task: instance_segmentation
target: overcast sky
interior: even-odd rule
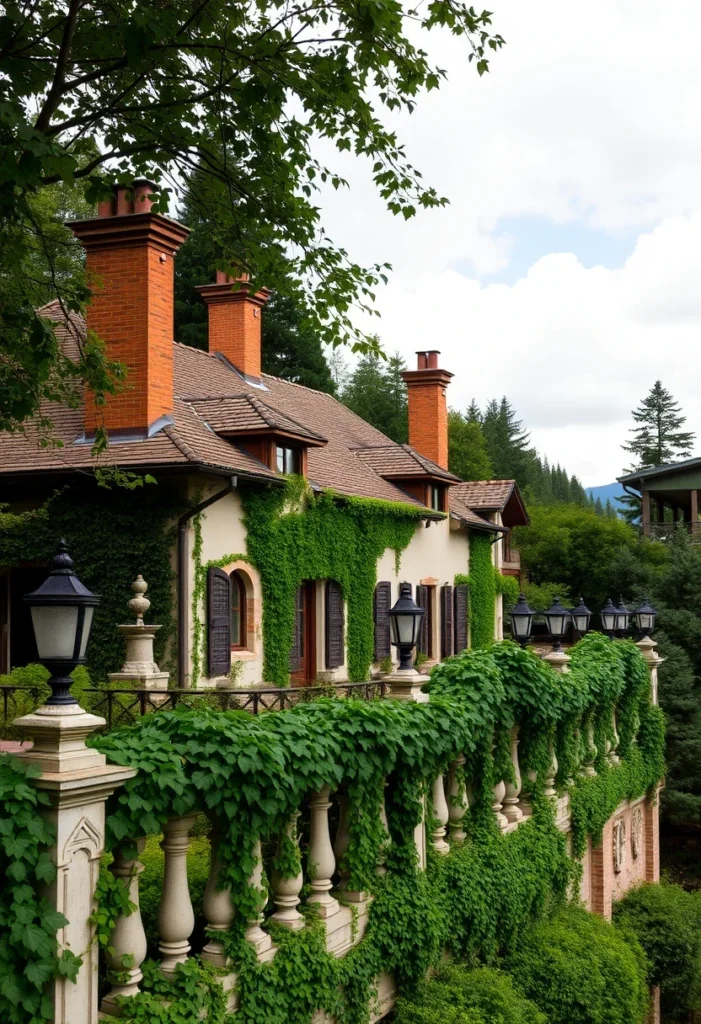
[[[422,212],[408,224],[386,212],[361,164],[333,160],[352,181],[352,192],[324,198],[325,220],[332,238],[366,264],[387,259],[394,267],[390,285],[377,297],[382,319],[375,322],[386,351],[398,349],[413,367],[416,348],[440,348],[442,365],[455,373],[448,396],[456,409],[506,393],[527,426],[538,449],[590,485],[610,483],[627,463],[620,446],[631,425],[630,412],[658,377],[680,402],[701,442],[701,3],[697,0],[591,0],[587,2],[493,0],[493,27],[508,43],[481,80],[466,62],[465,44],[436,34],[429,48],[432,59],[449,72],[448,84],[421,99],[414,116],[402,118],[399,128],[410,158],[451,204],[445,210]]]

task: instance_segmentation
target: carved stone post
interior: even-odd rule
[[[300,930],[304,925],[304,919],[297,909],[300,899],[299,895],[303,885],[303,874],[300,860],[298,873],[292,878],[283,877],[279,870],[273,869],[271,876],[271,886],[274,900],[277,910],[271,915],[271,919],[293,930]],[[294,845],[298,850],[297,821],[300,812],[296,811],[289,820],[278,842],[278,856],[282,854],[283,847],[289,843]]]
[[[34,747],[22,755],[22,762],[36,765],[42,773],[32,784],[48,793],[51,805],[40,808],[41,815],[54,827],[57,842],[50,852],[58,873],[45,894],[50,906],[65,916],[68,923],[57,931],[58,950],[68,949],[84,959],[75,982],[60,977],[50,981],[47,990],[53,1003],[53,1024],[98,1024],[98,949],[94,940],[95,928],[88,920],[96,908],[94,897],[105,840],[105,801],[118,787],[137,773],[134,769],[106,764],[105,756],[85,746],[85,737],[106,724],[104,719],[87,713],[77,705],[59,706],[46,706],[13,722],[25,737],[34,741]]]
[[[659,656],[656,650],[657,644],[651,637],[645,636],[637,644],[649,668],[651,681],[651,697],[653,705],[658,703],[658,667],[666,660]]]
[[[114,859],[108,870],[128,889],[129,901],[137,907],[130,915],[119,917],[112,932],[106,957],[111,987],[109,992],[102,1001],[100,1008],[102,1013],[119,1016],[121,1009],[116,1001],[119,996],[130,997],[137,994],[143,975],[140,967],[147,954],[147,942],[139,907],[139,875],[144,869],[138,857],[144,849],[146,838],[137,841],[137,858],[127,859],[120,848],[115,851]],[[130,957],[131,967],[124,967],[124,957]]]
[[[617,730],[616,711],[615,706],[612,710],[612,720],[611,724],[612,728],[612,739],[609,743],[608,758],[611,764],[615,766],[620,763],[620,758],[617,753],[617,749],[620,741],[619,735]]]
[[[126,639],[126,659],[119,673],[109,673],[109,678],[112,682],[134,684],[143,689],[168,689],[169,673],[161,672],[154,660],[153,644],[156,632],[163,628],[159,625],[144,625],[144,616],[152,603],[145,596],[148,586],[140,574],[131,586],[135,596],[128,603],[128,607],[136,614],[136,623],[118,625],[118,629]]]
[[[203,898],[203,908],[208,930],[224,935],[229,929],[235,917],[235,910],[229,890],[219,888],[221,865],[220,854],[221,834],[214,823],[210,838],[210,870]],[[216,967],[228,967],[228,961],[222,941],[211,936],[201,952],[202,958]]]
[[[309,902],[317,904],[321,918],[328,918],[337,912],[339,908],[338,901],[330,895],[332,880],[336,865],[329,831],[328,812],[330,805],[330,786],[324,786],[310,799],[311,817],[308,863],[311,891]]]
[[[466,834],[463,829],[464,818],[469,806],[466,794],[460,785],[461,769],[467,761],[461,753],[452,763],[449,770],[447,792],[449,837],[451,843],[462,843],[466,838]]]
[[[256,953],[260,959],[268,959],[275,955],[271,937],[261,927],[264,917],[263,912],[267,899],[267,889],[264,871],[260,838],[255,843],[254,852],[255,865],[248,881],[251,886],[259,892],[256,911],[244,933],[246,939],[254,946]]]
[[[592,777],[597,775],[595,767],[595,761],[598,754],[598,751],[594,741],[594,729],[593,722],[590,721],[587,726],[586,733],[586,739],[587,751],[585,757],[584,766],[582,771],[585,776]]]
[[[415,669],[397,670],[391,674],[381,678],[388,685],[389,696],[395,699],[424,703],[429,702],[429,694],[421,691],[421,687],[430,681],[430,677],[419,673]]]
[[[559,765],[555,751],[555,744],[552,738],[548,745],[549,763],[546,770],[546,776],[544,780],[544,796],[551,798],[557,798],[557,792],[555,786],[555,782]]]
[[[169,820],[163,827],[164,837],[160,844],[165,854],[163,884],[158,917],[159,949],[162,954],[161,971],[167,975],[174,973],[178,964],[186,962],[190,949],[189,938],[194,928],[194,915],[189,891],[187,869],[187,852],[189,845],[189,832],[196,819],[195,814]]]
[[[449,810],[445,795],[443,775],[438,775],[434,781],[431,795],[432,819],[438,823],[431,833],[432,847],[440,854],[447,855],[451,849],[445,839],[449,817]]]
[[[523,818],[524,814],[519,804],[519,800],[522,787],[522,782],[518,756],[519,732],[519,725],[514,725],[511,731],[511,740],[510,747],[511,761],[513,766],[515,782],[507,781],[505,787],[505,796],[503,802],[503,813],[509,823],[517,822]]]

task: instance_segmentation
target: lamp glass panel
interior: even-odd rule
[[[574,615],[573,617],[575,628],[578,632],[586,632],[588,628],[588,624],[589,616],[585,615]]]
[[[530,633],[531,619],[531,615],[512,615],[512,629],[516,636],[527,637]]]
[[[548,623],[551,635],[556,636],[562,636],[565,631],[567,616],[563,615],[551,615],[547,617],[548,619]]]
[[[613,612],[610,613],[602,614],[602,622],[604,630],[611,631],[616,628],[617,615]]]
[[[413,644],[415,640],[414,622],[416,617],[410,614],[399,614],[392,617],[392,623],[394,630],[395,643],[402,644]]]
[[[629,617],[630,617],[628,613],[620,613],[616,615],[616,629],[621,630],[627,629],[628,625]]]
[[[79,656],[81,659],[85,657],[86,649],[90,634],[94,610],[93,606],[88,606],[84,609],[83,632],[79,652]]]
[[[39,659],[72,658],[74,653],[78,616],[78,607],[67,605],[45,605],[31,607],[31,611]]]
[[[654,624],[654,615],[650,613],[639,613],[637,616],[638,621],[638,625],[640,629],[652,629]]]

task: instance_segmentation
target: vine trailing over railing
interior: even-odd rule
[[[650,703],[648,670],[635,644],[589,635],[573,650],[571,674],[560,676],[533,654],[508,642],[448,659],[432,672],[429,704],[324,699],[286,711],[259,717],[204,710],[153,714],[132,728],[92,739],[111,760],[140,769],[109,801],[109,845],[127,844],[143,834],[158,834],[167,818],[202,810],[211,817],[220,833],[221,884],[230,890],[237,913],[225,943],[239,976],[240,1021],[258,1021],[264,1006],[269,1024],[307,1024],[314,1009],[326,1009],[342,1024],[362,1024],[373,982],[380,970],[391,970],[401,987],[410,987],[446,946],[461,955],[475,951],[487,959],[510,944],[529,918],[543,911],[550,897],[561,899],[571,877],[570,864],[548,800],[541,794],[551,741],[577,781],[571,785],[575,850],[580,852],[588,831],[596,831],[622,798],[636,798],[655,786],[662,773],[663,725],[659,710]],[[351,840],[340,867],[349,874],[348,888],[375,894],[365,939],[340,962],[326,954],[320,922],[297,934],[274,934],[281,947],[272,964],[258,964],[242,932],[257,911],[261,893],[249,885],[258,839],[278,836],[308,796],[326,786],[343,787],[349,802]],[[422,802],[430,784],[461,752],[467,755],[466,773],[472,784],[468,829],[471,841],[445,858],[431,858],[428,872],[418,872],[413,831],[422,818]],[[532,819],[508,836],[499,835],[491,809],[493,785],[512,771],[505,739],[514,722],[521,724],[523,773],[535,771]],[[576,777],[582,754],[580,736],[591,721],[603,730],[617,708],[622,764],[612,767],[599,755],[599,776],[590,780]],[[298,870],[298,854],[283,847],[278,869],[291,876]],[[384,781],[389,835],[378,824]],[[374,868],[383,859],[388,875],[379,879]]]

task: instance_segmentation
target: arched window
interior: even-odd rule
[[[235,649],[242,649],[246,647],[246,591],[242,576],[235,570],[230,574],[231,586],[231,626],[230,637],[231,647]]]

